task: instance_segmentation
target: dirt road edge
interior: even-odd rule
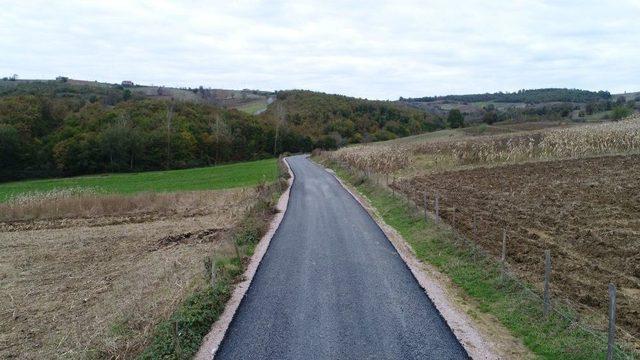
[[[334,171],[325,167],[326,171],[333,175],[346,191],[365,209],[382,230],[425,292],[449,326],[458,340],[472,359],[498,359],[509,358],[509,349],[504,349],[504,344],[498,344],[490,340],[490,336],[474,321],[470,318],[460,305],[451,300],[450,287],[446,281],[446,276],[442,274],[432,266],[423,262],[416,257],[411,247],[401,235],[393,228],[387,224],[368,201],[354,189],[337,176]],[[521,345],[515,342],[510,344],[516,346]]]
[[[276,206],[278,212],[274,217],[270,224],[267,232],[261,239],[256,246],[254,253],[243,275],[244,280],[236,285],[230,299],[226,304],[224,312],[212,326],[210,331],[204,338],[199,350],[193,359],[200,360],[209,360],[213,359],[236,313],[238,308],[248,289],[254,277],[259,265],[267,250],[272,239],[282,220],[287,209],[291,188],[295,177],[286,159],[282,159],[290,176],[287,180],[288,184],[287,188],[280,197]]]

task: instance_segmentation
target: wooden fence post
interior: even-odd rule
[[[501,275],[503,282],[506,277],[506,231],[503,227],[502,232],[502,243],[501,264],[501,269],[502,267]]]
[[[472,239],[474,243],[477,241],[477,222],[476,215],[474,212],[473,219],[473,239]]]
[[[545,317],[548,317],[550,310],[550,300],[549,287],[551,268],[551,261],[550,250],[545,250],[545,263],[544,286],[544,299],[543,297],[544,302],[543,313]]]
[[[235,250],[236,256],[236,258],[239,260],[241,260],[241,256],[239,247],[235,241],[234,242],[233,241]]]
[[[427,199],[427,192],[425,191],[423,195],[424,201],[424,218],[426,223],[428,221],[428,217],[427,213],[428,209],[427,208],[428,204]]]
[[[435,222],[438,223],[439,221],[439,193],[436,192],[435,201]]]
[[[609,306],[609,318],[608,339],[607,360],[614,360],[615,341],[616,325],[616,288],[614,284],[610,283],[608,288],[610,301]]]
[[[478,256],[477,252],[477,217],[475,213],[474,213],[473,217],[472,232],[472,239],[470,244],[473,261],[476,261]]]
[[[211,284],[212,288],[215,288],[216,280],[216,261],[212,259],[211,262]]]
[[[174,334],[175,348],[175,352],[178,356],[180,359],[182,354],[180,341],[179,324],[177,318],[174,322]]]

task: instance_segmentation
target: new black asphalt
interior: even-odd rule
[[[339,183],[332,175],[302,155],[287,158],[295,176],[286,213],[231,324],[216,356],[217,359],[467,359],[467,354],[382,231],[363,208]]]

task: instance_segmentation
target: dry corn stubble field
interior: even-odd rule
[[[329,154],[330,158],[363,171],[369,171],[386,174],[393,173],[408,175],[426,170],[440,171],[462,166],[495,165],[495,164],[573,158],[598,155],[640,153],[640,115],[635,115],[623,121],[556,128],[547,128],[531,131],[518,131],[508,134],[475,136],[463,135],[465,130],[452,133],[450,129],[442,133],[448,136],[431,135],[424,141],[414,140],[410,142],[399,140],[380,144],[360,145],[343,148]]]
[[[204,260],[206,256],[229,254],[235,250],[226,235],[242,217],[255,198],[254,190],[238,189],[164,194],[150,193],[128,197],[119,195],[99,196],[90,194],[49,196],[47,201],[29,200],[1,204],[0,239],[0,358],[73,358],[100,357],[129,358],[143,348],[155,324],[170,315],[174,309],[195,287],[203,285]]]

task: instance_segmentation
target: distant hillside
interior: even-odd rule
[[[625,107],[632,111],[638,106],[635,93],[612,95],[607,91],[592,91],[573,89],[550,88],[544,89],[521,90],[513,93],[496,93],[440,96],[416,98],[400,98],[400,102],[433,115],[445,118],[452,109],[457,109],[463,114],[465,123],[473,123],[484,122],[490,124],[500,121],[522,122],[527,121],[560,121],[564,120],[579,121],[601,121],[616,117],[614,110],[618,107]],[[628,112],[623,109],[618,109],[617,113]]]
[[[329,147],[334,147],[349,143],[355,143],[384,140],[421,133],[427,131],[432,131],[442,127],[442,123],[433,116],[399,102],[381,101],[373,101],[338,95],[334,95],[303,90],[278,91],[276,101],[270,105],[264,115],[271,119],[281,119],[282,127],[294,132],[307,134],[313,139],[322,143]]]
[[[622,97],[626,99],[628,101],[634,101],[640,103],[640,92],[630,92],[626,93],[613,95],[614,98],[617,99],[620,97]]]
[[[0,181],[25,178],[64,176],[108,172],[122,172],[192,167],[265,158],[285,152],[309,152],[316,147],[328,149],[350,143],[388,139],[433,130],[439,126],[426,113],[399,103],[374,101],[303,91],[278,92],[278,99],[269,106],[268,110],[257,115],[215,105],[225,93],[224,104],[230,104],[239,99],[229,94],[247,93],[246,99],[257,100],[248,94],[265,97],[265,107],[276,97],[269,93],[242,91],[226,91],[189,90],[157,88],[155,96],[151,87],[124,87],[117,85],[68,80],[63,81],[0,81]]]
[[[446,101],[467,102],[486,102],[523,103],[565,102],[585,103],[592,101],[607,100],[611,98],[611,94],[607,91],[600,91],[596,92],[592,91],[576,89],[556,88],[548,88],[546,89],[540,89],[520,90],[516,92],[507,92],[461,95],[452,95],[428,97],[400,99],[401,101],[418,102]]]
[[[250,114],[265,109],[272,100],[274,94],[269,92],[254,90],[236,90],[212,89],[200,87],[196,88],[176,88],[160,86],[133,85],[123,86],[119,84],[114,84],[64,78],[60,80],[20,80],[10,81],[4,80],[0,81],[0,96],[15,95],[39,95],[51,97],[59,97],[70,96],[81,97],[85,100],[95,101],[98,99],[106,105],[113,104],[123,99],[150,99],[173,100],[207,104],[227,108],[236,108],[242,111],[248,108]]]

